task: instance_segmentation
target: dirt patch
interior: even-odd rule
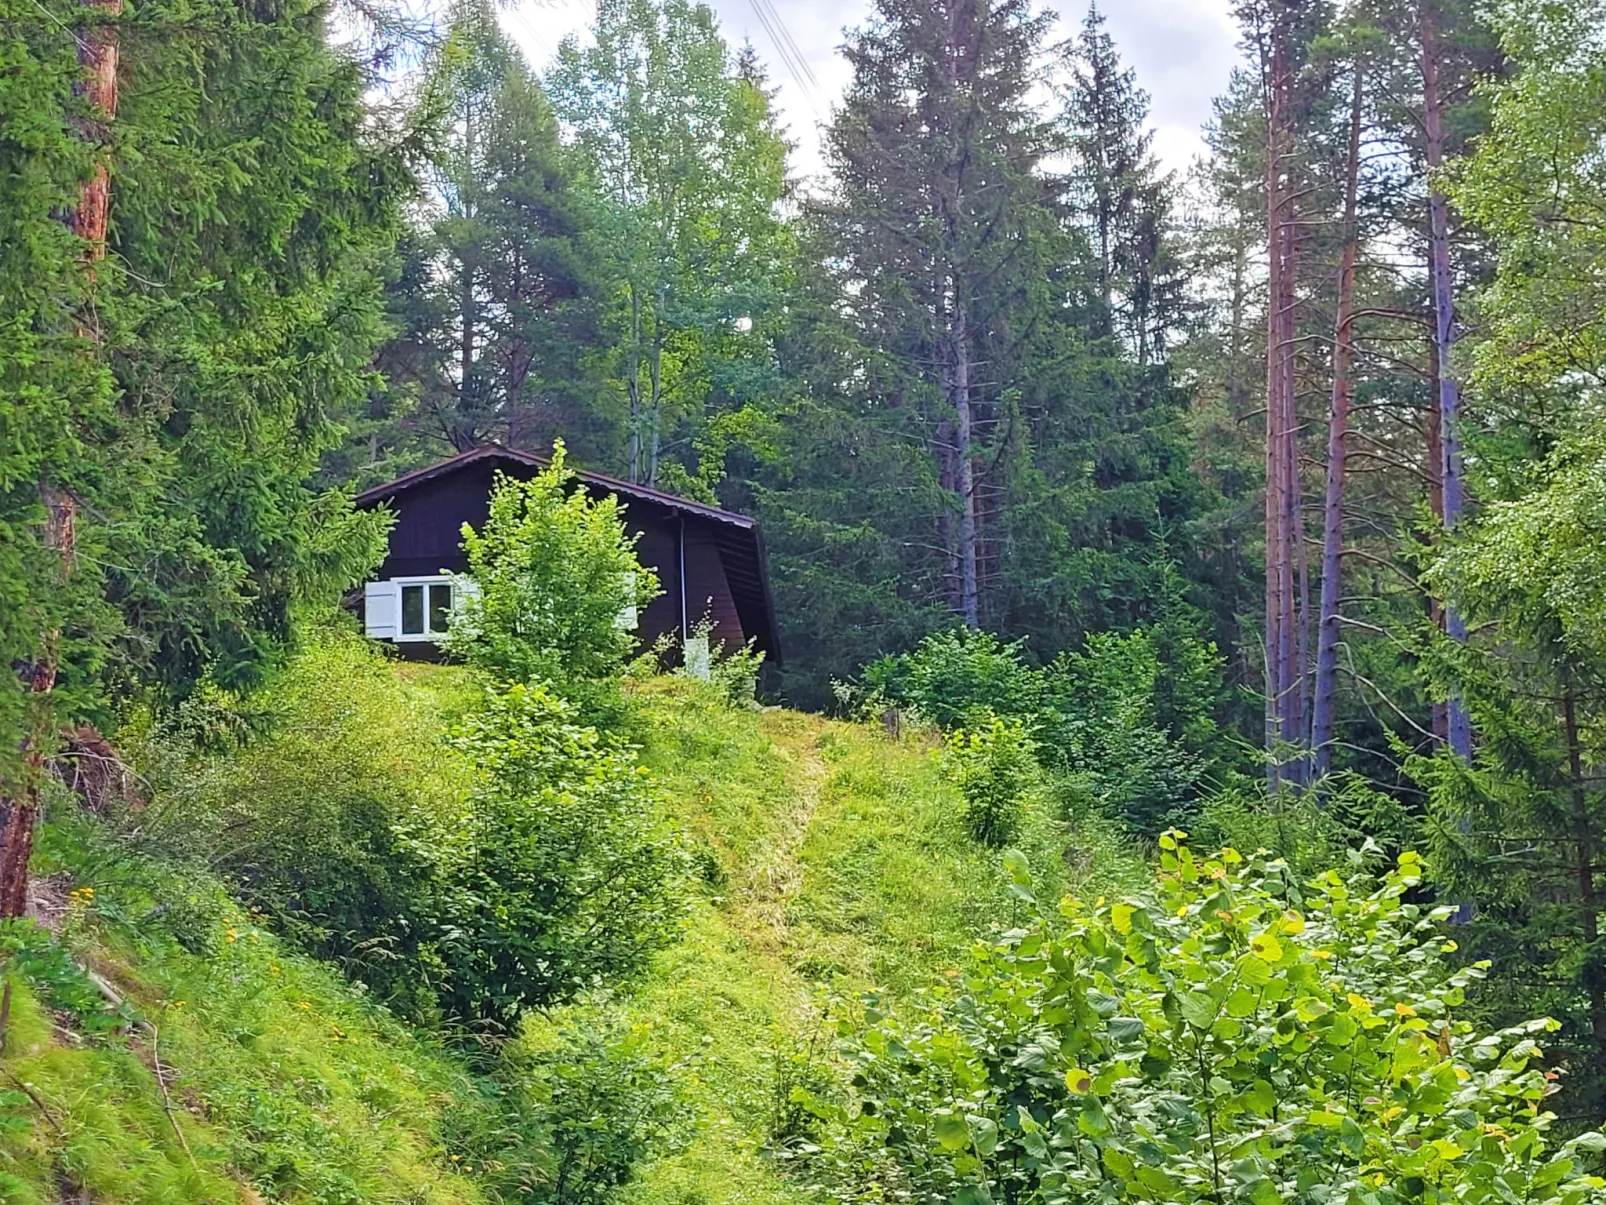
[[[71,877],[64,872],[48,876],[34,876],[29,881],[26,915],[42,927],[54,934],[59,933],[69,906],[68,896],[72,886]]]

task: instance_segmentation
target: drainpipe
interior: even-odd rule
[[[683,654],[686,642],[689,638],[689,629],[687,603],[687,588],[685,564],[685,526],[684,515],[679,515],[678,520],[678,531],[677,544],[681,619]]]

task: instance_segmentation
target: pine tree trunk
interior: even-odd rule
[[[1294,301],[1293,278],[1295,271],[1294,225],[1290,213],[1291,178],[1285,181],[1280,229],[1282,248],[1279,302],[1279,399],[1282,410],[1281,490],[1279,592],[1282,609],[1279,654],[1283,687],[1279,705],[1280,737],[1286,745],[1297,746],[1304,733],[1299,721],[1300,700],[1304,682],[1300,625],[1303,612],[1299,605],[1297,566],[1302,555],[1298,428],[1294,386]],[[1298,783],[1300,762],[1297,758],[1284,765],[1283,775]],[[1284,145],[1292,146],[1291,136]]]
[[[17,918],[26,914],[28,899],[28,869],[39,812],[39,790],[54,729],[49,695],[54,692],[59,666],[61,632],[52,629],[43,636],[38,657],[23,668],[26,689],[39,700],[23,741],[21,777],[16,794],[0,793],[0,918]],[[93,278],[95,263],[104,257],[109,224],[110,200],[110,165],[105,154],[106,128],[115,118],[118,101],[119,50],[114,28],[91,24],[79,39],[79,61],[85,76],[79,86],[89,114],[79,133],[97,147],[90,176],[81,186],[78,204],[67,216],[68,225],[86,244],[86,272]],[[72,494],[51,481],[38,489],[44,514],[44,547],[59,557],[63,579],[72,572],[75,548],[76,501]],[[89,0],[107,20],[122,14],[122,0]],[[97,336],[87,322],[80,325],[80,333],[89,339]]]
[[[1298,744],[1304,737],[1299,722],[1304,642],[1298,628],[1304,609],[1298,605],[1300,547],[1300,508],[1296,410],[1294,391],[1294,294],[1295,248],[1292,215],[1291,83],[1286,30],[1275,31],[1268,80],[1268,144],[1267,167],[1268,275],[1266,447],[1266,553],[1268,692],[1267,749]],[[1269,785],[1300,780],[1300,765],[1278,753],[1269,763]]]
[[[1342,250],[1333,358],[1333,376],[1329,416],[1323,528],[1320,611],[1311,740],[1314,778],[1323,778],[1331,769],[1331,745],[1335,725],[1343,550],[1347,439],[1352,390],[1351,369],[1353,361],[1353,302],[1358,245],[1357,204],[1362,106],[1362,70],[1357,60],[1353,78],[1344,217],[1344,242]]]
[[[1445,194],[1434,183],[1429,192],[1429,241],[1431,277],[1435,316],[1435,345],[1438,375],[1438,408],[1440,417],[1441,467],[1444,527],[1450,531],[1460,519],[1463,508],[1462,467],[1457,431],[1460,398],[1451,357],[1455,336],[1454,300],[1449,251],[1448,204]],[[1424,5],[1420,20],[1424,95],[1424,122],[1427,163],[1430,173],[1438,173],[1444,160],[1443,103],[1439,88],[1438,47],[1431,6]],[[1470,761],[1472,747],[1470,721],[1463,701],[1453,696],[1447,703],[1447,746],[1456,757]],[[1466,641],[1465,622],[1452,608],[1445,608],[1445,629],[1455,642]]]
[[[1265,404],[1265,741],[1268,752],[1276,746],[1281,736],[1280,713],[1285,686],[1281,654],[1283,614],[1280,566],[1284,554],[1281,545],[1282,522],[1283,446],[1281,391],[1281,328],[1280,305],[1283,264],[1281,226],[1282,105],[1279,89],[1280,47],[1274,47],[1270,73],[1266,181],[1268,270],[1266,331],[1267,335]],[[1268,785],[1274,790],[1281,782],[1281,768],[1276,757],[1268,759]]]

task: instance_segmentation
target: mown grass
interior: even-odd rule
[[[849,724],[783,710],[745,711],[723,706],[717,692],[683,680],[657,679],[636,688],[643,762],[666,787],[677,818],[710,853],[708,883],[680,947],[666,953],[627,1006],[637,1024],[651,1025],[667,1048],[693,1055],[684,1077],[696,1123],[689,1142],[647,1168],[628,1192],[630,1201],[660,1205],[799,1201],[808,1195],[766,1152],[785,1118],[789,1085],[830,1063],[830,1043],[821,1030],[832,999],[873,988],[897,994],[931,984],[976,938],[1012,924],[1014,914],[998,852],[979,847],[963,832],[958,794],[948,779],[935,737],[917,732],[892,741],[876,726]],[[1141,860],[1098,824],[1072,828],[1058,821],[1044,804],[1028,816],[1019,840],[1046,892],[1108,893],[1144,882]]]

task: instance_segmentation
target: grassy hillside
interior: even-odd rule
[[[213,887],[108,849],[92,822],[58,806],[43,835],[37,870],[50,877],[44,905],[60,945],[20,937],[0,1077],[0,1199],[114,1202],[470,1202],[496,1199],[473,1163],[492,1088],[443,1047],[370,1006],[328,968],[293,952]],[[785,711],[731,709],[708,687],[665,677],[634,689],[633,734],[694,849],[701,882],[682,943],[660,955],[647,980],[609,1007],[641,1048],[668,1065],[686,1116],[670,1143],[624,1191],[632,1202],[791,1202],[807,1195],[764,1150],[789,1127],[788,1089],[817,1075],[829,1055],[819,1021],[828,994],[909,989],[944,968],[971,938],[1011,919],[997,856],[967,839],[932,740]],[[1020,841],[1040,876],[1080,892],[1102,892],[1136,876],[1136,862],[1097,829],[1071,832],[1041,813],[1030,818]],[[466,696],[459,674],[414,667],[401,671],[424,716],[452,716]],[[50,953],[64,946],[127,999],[119,1018],[67,959]],[[570,1016],[533,1021],[523,1043],[534,1050],[557,1041]]]
[[[836,722],[785,710],[737,712],[687,683],[664,678],[644,688],[652,728],[643,736],[645,762],[669,789],[680,818],[711,856],[711,887],[695,909],[684,944],[662,957],[657,972],[628,1005],[638,1023],[653,1026],[667,1049],[699,1053],[690,1085],[698,1119],[685,1148],[651,1165],[631,1190],[631,1200],[671,1203],[798,1200],[801,1194],[761,1152],[784,1117],[786,1088],[828,1052],[819,1024],[822,995],[880,988],[897,993],[927,983],[974,937],[1009,922],[1011,911],[997,854],[970,842],[959,823],[957,794],[945,780],[935,741],[917,733],[893,742],[877,727]],[[1022,841],[1039,875],[1069,890],[1097,893],[1140,878],[1142,867],[1099,828],[1071,831],[1039,814],[1031,819]]]

